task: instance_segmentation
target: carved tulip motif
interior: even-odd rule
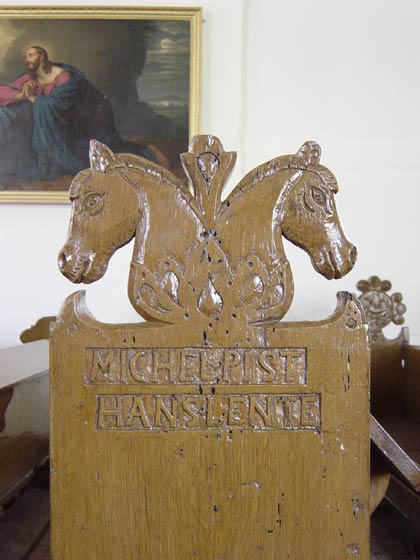
[[[223,305],[223,301],[220,295],[217,291],[209,275],[208,281],[206,286],[200,294],[197,303],[197,307],[202,314],[207,317],[210,318],[216,317],[222,311]]]

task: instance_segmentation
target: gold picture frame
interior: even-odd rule
[[[92,115],[107,114],[117,133],[119,152],[137,153],[129,148],[134,145],[139,154],[164,165],[180,176],[178,165],[178,153],[187,149],[189,139],[199,132],[200,122],[202,8],[68,6],[0,7],[0,34],[4,48],[0,61],[0,143],[5,142],[0,148],[0,202],[47,203],[68,203],[67,184],[76,173],[67,171],[77,166],[69,163],[73,146],[85,148],[89,127],[86,123]],[[77,102],[69,102],[73,113],[63,113],[69,124],[62,136],[62,120],[55,120],[53,96],[62,95],[58,111],[66,111],[67,101],[76,90],[72,80],[79,73],[98,94],[108,110],[101,113],[93,103],[83,117],[79,117],[81,93],[77,92]],[[55,69],[69,80],[61,90],[58,84],[51,93],[42,86],[42,80],[32,80],[39,65],[43,68],[45,57],[40,50],[33,51],[33,46],[44,48]],[[22,99],[11,98],[11,90],[20,92],[26,79],[31,87],[42,88]],[[28,53],[40,57],[36,67],[28,58]],[[103,130],[109,125],[99,120]],[[52,153],[58,154],[54,161]],[[60,151],[62,137],[64,144]]]

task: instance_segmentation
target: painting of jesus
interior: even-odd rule
[[[24,193],[23,201],[27,201],[28,194],[44,194],[44,199],[55,193],[54,201],[66,194],[72,178],[79,171],[89,167],[89,141],[95,139],[109,146],[113,152],[136,154],[168,168],[178,176],[183,177],[178,157],[179,153],[187,150],[190,136],[196,132],[197,122],[190,117],[197,114],[197,75],[192,76],[191,67],[195,65],[196,44],[192,52],[191,18],[177,19],[144,18],[130,12],[123,18],[77,18],[69,7],[64,18],[6,18],[7,14],[0,13],[0,34],[6,47],[0,58],[0,200],[19,200],[19,194]]]

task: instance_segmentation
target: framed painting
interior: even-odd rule
[[[201,8],[105,7],[9,7],[0,7],[0,35],[3,49],[0,55],[0,202],[68,202],[67,190],[76,172],[89,167],[89,141],[95,139],[105,144],[116,153],[132,153],[161,164],[184,180],[178,153],[187,151],[189,139],[199,131],[200,105]]]

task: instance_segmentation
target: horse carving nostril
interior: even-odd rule
[[[353,265],[355,264],[357,257],[357,249],[354,245],[350,251],[349,256],[349,257]]]
[[[64,251],[61,251],[58,256],[58,266],[61,272],[65,267],[67,262],[67,260]]]

